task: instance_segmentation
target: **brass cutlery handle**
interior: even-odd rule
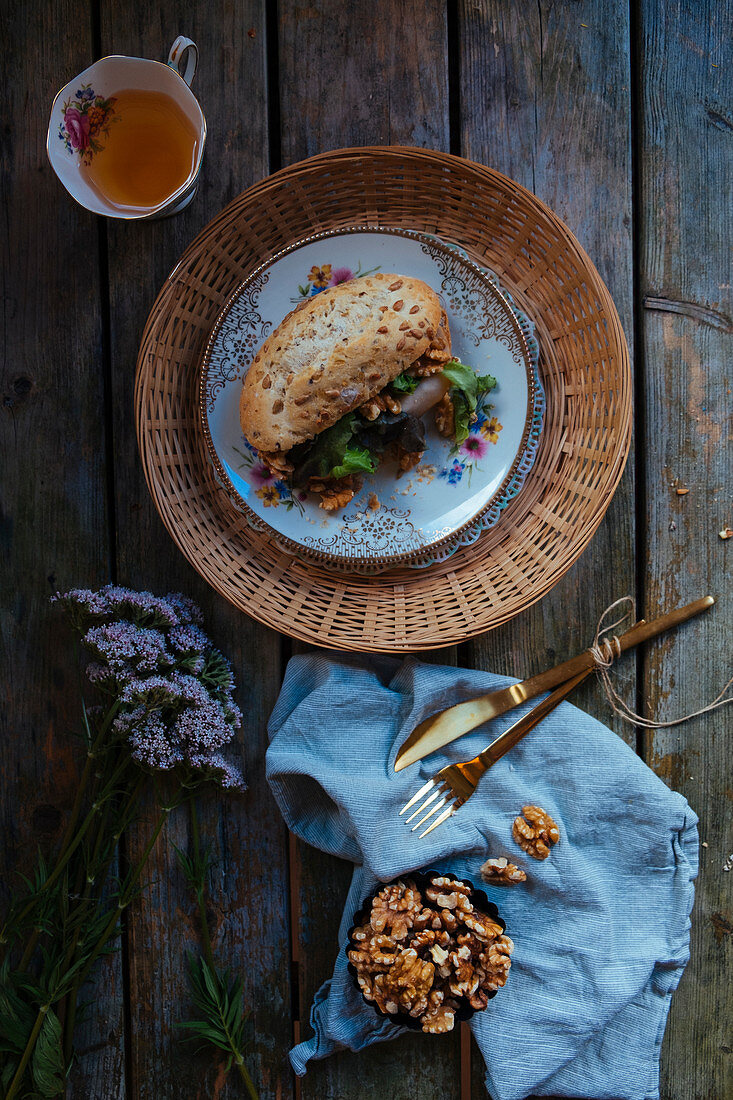
[[[442,747],[478,726],[504,713],[514,707],[577,676],[594,668],[596,658],[588,648],[577,656],[549,670],[518,683],[474,698],[445,709],[423,720],[410,734],[398,752],[395,762],[395,771],[399,771]],[[709,595],[647,622],[642,620],[618,637],[619,652],[623,652],[694,617],[715,604],[715,598]]]
[[[702,612],[714,604],[715,600],[712,596],[707,596],[649,621],[642,620],[617,637],[621,653],[670,629],[677,626]],[[522,702],[552,688],[586,669],[592,670],[595,664],[595,658],[589,648],[577,656],[553,668],[528,679],[510,689],[518,702]]]
[[[520,741],[557,707],[581,683],[591,675],[592,668],[587,668],[558,687],[530,711],[498,737],[477,757],[485,766],[484,770],[494,764]]]

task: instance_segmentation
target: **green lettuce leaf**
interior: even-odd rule
[[[467,439],[470,432],[470,427],[472,411],[465,394],[463,390],[454,390],[450,393],[454,409],[454,427],[455,443],[459,446]]]
[[[342,463],[331,469],[329,476],[335,478],[339,478],[359,472],[373,473],[376,468],[376,461],[367,448],[349,445],[344,453]]]
[[[455,440],[457,445],[463,444],[470,432],[471,419],[478,407],[480,398],[496,386],[496,379],[490,375],[480,376],[470,367],[456,360],[452,360],[443,367],[443,373],[449,380],[451,384],[450,396],[455,410]]]
[[[420,381],[418,377],[412,376],[403,372],[392,381],[391,385],[393,389],[399,392],[409,393],[413,393],[416,389]]]
[[[292,449],[290,457],[295,467],[294,481],[298,484],[304,484],[311,478],[342,477],[355,472],[373,472],[376,467],[376,462],[365,447],[359,445],[354,438],[358,427],[357,415],[352,413],[341,418],[338,422],[316,436],[314,440]]]
[[[473,406],[473,412],[477,405],[479,397],[493,389],[496,385],[496,379],[490,375],[481,376],[476,374],[472,368],[456,360],[452,360],[443,367],[443,374],[450,380],[452,388],[462,391],[466,396],[468,403]]]

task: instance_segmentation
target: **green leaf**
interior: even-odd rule
[[[470,432],[470,425],[472,412],[465,394],[461,389],[450,393],[454,409],[454,433],[456,446],[462,444],[467,438]]]
[[[465,441],[469,434],[471,421],[478,407],[481,397],[496,386],[496,380],[492,375],[480,376],[475,373],[472,368],[456,360],[452,360],[444,366],[443,373],[451,383],[450,397],[454,407],[455,417],[455,441],[458,446]]]
[[[230,971],[210,968],[204,959],[189,955],[189,982],[193,1000],[201,1015],[201,1019],[177,1023],[175,1026],[190,1033],[186,1038],[203,1040],[238,1058],[243,1058],[243,1029],[246,1016],[243,1001],[243,984],[241,978],[232,979]]]
[[[452,360],[443,367],[443,374],[450,380],[452,389],[461,391],[465,394],[468,404],[475,410],[479,397],[488,392],[496,386],[496,380],[492,375],[478,376],[472,368],[456,360]]]
[[[391,385],[393,389],[399,392],[410,393],[414,393],[421,380],[417,377],[403,372],[392,381]]]
[[[53,1098],[64,1092],[65,1084],[65,1067],[62,1043],[62,1027],[53,1010],[49,1009],[45,1015],[31,1059],[31,1070],[34,1086],[43,1098]]]
[[[373,473],[376,468],[375,460],[366,448],[350,446],[346,450],[341,464],[332,468],[328,476],[335,478],[341,478],[359,472]]]
[[[15,1051],[22,1053],[33,1026],[36,1014],[29,1004],[24,1001],[12,987],[9,980],[5,980],[0,988],[0,1049],[9,1052]]]
[[[341,477],[356,471],[372,472],[377,466],[367,449],[351,443],[356,434],[359,424],[356,414],[352,413],[341,418],[338,422],[316,436],[314,440],[292,449],[290,456],[295,465],[295,476],[298,484],[305,484],[311,478]]]

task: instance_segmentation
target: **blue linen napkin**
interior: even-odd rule
[[[420,868],[441,868],[480,883],[479,868],[487,857],[506,856],[528,872],[525,885],[483,888],[498,908],[516,945],[507,984],[469,1023],[486,1063],[486,1085],[492,1100],[524,1100],[529,1094],[614,1100],[657,1100],[659,1054],[671,997],[689,957],[689,929],[698,854],[697,818],[681,795],[671,792],[611,730],[566,702],[485,774],[475,794],[451,819],[421,841],[397,815],[402,805],[440,766],[472,757],[534,704],[530,703],[482,727],[416,765],[394,774],[396,751],[419,720],[443,707],[512,682],[494,674],[391,659],[317,654],[292,658],[268,727],[267,777],[289,828],[309,844],[356,864],[340,928],[340,949],[332,976],[318,992],[311,1013],[315,1036],[295,1047],[289,1056],[297,1074],[304,1075],[308,1061],[345,1047],[355,1050],[399,1036],[401,1030],[367,1006],[348,971],[344,946],[353,915],[378,884]],[[512,839],[512,821],[526,803],[542,805],[559,825],[560,841],[542,863],[527,857]]]

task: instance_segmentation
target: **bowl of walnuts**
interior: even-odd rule
[[[350,971],[364,998],[373,1009],[396,1024],[432,1034],[445,1033],[454,1029],[456,1020],[465,1020],[487,1007],[488,1002],[507,981],[514,946],[496,906],[468,880],[433,870],[412,873],[385,885],[365,901],[355,916],[346,947]]]

